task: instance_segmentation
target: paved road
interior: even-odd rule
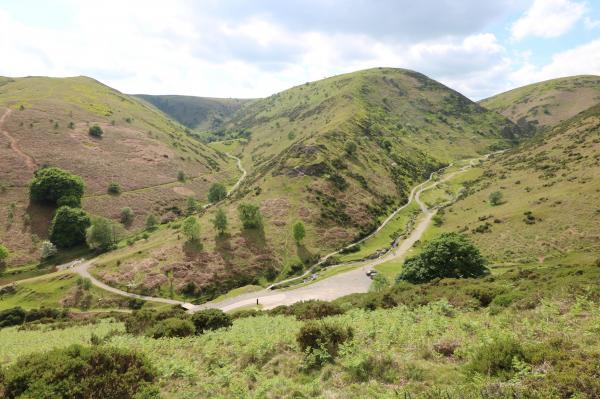
[[[436,209],[429,209],[420,199],[420,195],[425,191],[433,188],[439,184],[467,170],[474,165],[474,160],[459,170],[451,173],[432,183],[434,172],[427,181],[418,185],[411,191],[408,203],[393,212],[373,234],[378,232],[401,210],[414,200],[418,203],[422,211],[422,216],[413,231],[393,249],[389,251],[381,257],[363,262],[355,262],[358,268],[335,275],[306,286],[284,290],[272,290],[268,288],[263,290],[244,294],[226,300],[198,305],[166,298],[144,296],[126,292],[110,286],[98,280],[91,275],[88,270],[94,261],[71,262],[61,269],[71,269],[82,276],[90,279],[94,285],[98,287],[121,296],[155,302],[180,305],[193,312],[203,309],[216,308],[227,311],[242,307],[256,305],[257,301],[265,309],[270,309],[282,305],[287,305],[304,300],[317,299],[329,301],[349,294],[367,292],[372,280],[366,276],[366,271],[377,265],[403,256],[423,234],[436,213]],[[236,158],[242,175],[234,187],[235,190],[246,176],[246,171],[242,168],[240,160]],[[337,251],[325,256],[327,258],[341,252]]]

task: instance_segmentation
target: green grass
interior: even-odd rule
[[[258,291],[263,289],[263,287],[258,285],[247,285],[229,291],[225,294],[219,296],[212,301],[217,302],[218,302],[238,296],[244,294],[253,292]]]

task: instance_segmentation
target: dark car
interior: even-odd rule
[[[379,273],[375,270],[372,269],[368,271],[367,270],[366,274],[370,279],[375,278],[373,277]]]

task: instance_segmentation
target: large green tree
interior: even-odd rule
[[[35,172],[34,178],[30,183],[30,199],[35,202],[44,202],[56,205],[79,206],[84,192],[84,182],[80,177],[59,168],[53,167],[41,169]]]
[[[486,261],[475,246],[463,235],[456,233],[443,233],[438,237],[430,241],[424,246],[423,250],[420,254],[410,258],[405,261],[402,271],[396,280],[400,281],[404,280],[413,283],[424,283],[437,278],[469,278],[480,277],[489,273],[489,271],[486,267]]]
[[[226,198],[227,196],[227,191],[224,185],[220,183],[216,183],[212,184],[209,190],[208,197],[209,202],[214,203],[218,202]]]
[[[239,217],[245,229],[262,229],[263,223],[262,216],[259,207],[255,205],[246,203],[243,203],[238,206]]]
[[[55,214],[50,227],[50,240],[59,247],[64,248],[68,248],[85,243],[86,235],[86,230],[91,224],[90,219],[86,212],[80,209],[66,206],[59,207]]]

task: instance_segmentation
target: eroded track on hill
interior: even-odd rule
[[[23,151],[20,147],[17,140],[5,129],[4,125],[6,120],[12,112],[11,108],[7,108],[3,114],[0,118],[0,131],[7,139],[9,141],[10,147],[24,162],[29,170],[33,173],[37,169],[37,164],[33,158],[28,154]]]

